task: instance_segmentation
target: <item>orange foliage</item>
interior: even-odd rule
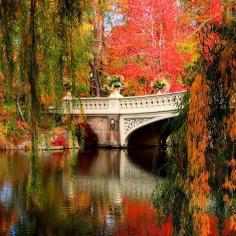
[[[189,106],[190,108],[188,116],[188,125],[187,136],[188,150],[188,154],[190,169],[190,174],[193,175],[198,174],[199,170],[203,170],[205,167],[205,150],[207,146],[207,118],[209,114],[209,109],[208,105],[209,97],[209,87],[207,84],[206,80],[202,75],[198,75],[192,85],[190,92],[190,102]]]
[[[192,85],[190,92],[190,102],[189,106],[190,108],[188,116],[187,131],[188,156],[189,166],[189,190],[191,195],[190,206],[190,212],[192,212],[197,224],[195,224],[196,230],[202,235],[209,235],[210,231],[210,224],[208,218],[205,213],[206,208],[207,198],[210,192],[210,187],[208,183],[209,174],[206,170],[206,164],[205,153],[207,146],[208,137],[207,132],[207,120],[209,113],[209,87],[205,79],[202,75],[198,75]]]
[[[220,61],[220,66],[221,76],[224,80],[222,81],[225,90],[230,98],[229,103],[230,111],[229,115],[225,119],[226,129],[226,133],[229,135],[235,146],[236,134],[236,43],[232,43],[224,42],[224,44],[228,43],[224,50],[222,51]],[[236,189],[236,169],[235,150],[232,154],[232,159],[226,163],[230,171],[229,176],[225,176],[225,181],[222,187],[228,192],[224,196],[224,200],[230,208],[233,204],[233,197],[235,193]],[[230,229],[236,231],[236,215],[235,210],[230,217],[229,223]]]
[[[41,105],[45,106],[46,107],[51,106],[49,105],[54,105],[56,100],[55,95],[51,93],[47,93],[40,97],[40,101]]]
[[[226,121],[229,133],[231,138],[234,139],[236,138],[236,43],[232,43],[234,44],[229,44],[224,50],[221,55],[220,66],[221,73],[223,78],[225,78],[224,85],[225,89],[227,89],[228,94],[230,98],[229,104],[231,109],[230,116],[226,118],[228,119]],[[231,79],[232,81],[230,84],[232,86],[229,86],[229,82]],[[228,75],[227,71],[230,71],[230,75]]]
[[[227,164],[232,170],[230,176],[225,178],[225,183],[223,184],[223,188],[229,191],[229,193],[233,194],[236,190],[236,160],[234,159],[233,159],[229,161],[228,160]],[[224,201],[230,206],[232,206],[233,202],[230,198],[228,194],[225,194],[224,197]],[[236,221],[235,224],[236,226]]]

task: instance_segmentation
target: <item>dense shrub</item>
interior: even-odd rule
[[[92,130],[91,126],[87,123],[83,122],[84,123],[78,123],[78,124],[76,128],[76,137],[77,135],[79,145],[83,148],[94,147],[96,147],[98,142],[98,138],[96,133]]]

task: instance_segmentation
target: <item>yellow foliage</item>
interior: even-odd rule
[[[84,113],[84,109],[83,106],[80,106],[79,120],[79,123],[86,123],[86,117]]]
[[[0,149],[3,150],[13,149],[14,147],[14,145],[10,142],[9,141],[6,135],[7,135],[7,131],[5,125],[2,123],[0,123]]]
[[[93,25],[88,23],[83,23],[79,28],[79,30],[82,36],[85,32],[86,33],[93,31]]]

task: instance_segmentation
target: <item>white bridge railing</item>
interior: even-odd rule
[[[63,99],[62,110],[62,114],[79,114],[81,110],[82,105],[85,115],[110,114],[126,114],[149,113],[163,111],[173,111],[178,109],[178,104],[180,104],[184,95],[185,91],[181,92],[169,93],[163,94],[159,94],[143,96],[127,97],[113,97],[97,98],[99,97],[93,98],[85,98],[79,99],[70,97],[66,97]]]

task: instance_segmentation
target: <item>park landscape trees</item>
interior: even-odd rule
[[[140,81],[144,79],[146,80],[150,88],[150,83],[156,80],[166,79],[170,83],[171,87],[179,83],[179,79],[184,73],[184,64],[190,63],[190,52],[177,50],[181,45],[181,41],[186,33],[181,27],[181,23],[179,22],[180,12],[176,1],[163,1],[159,0],[153,1],[142,1],[128,0],[125,6],[121,6],[121,11],[125,21],[120,25],[114,28],[107,37],[107,52],[109,60],[107,68],[109,72],[123,75],[126,80],[133,79]]]
[[[161,198],[154,198],[159,207],[160,202],[168,201],[170,196],[175,196],[172,208],[176,209],[174,216],[175,226],[177,231],[187,235],[192,233],[193,229],[200,235],[211,235],[210,227],[210,219],[207,213],[207,204],[209,197],[213,197],[216,202],[216,214],[219,220],[219,224],[217,230],[220,235],[227,235],[225,228],[227,223],[234,232],[235,230],[235,210],[234,206],[235,196],[235,112],[236,105],[235,100],[235,30],[234,7],[233,2],[209,1],[204,3],[200,1],[195,2],[194,8],[186,14],[193,14],[196,26],[193,28],[194,38],[198,46],[199,57],[194,70],[190,70],[192,77],[189,96],[186,100],[187,103],[186,108],[177,120],[174,128],[176,132],[173,134],[171,143],[173,152],[169,160],[171,164],[171,178],[175,183],[175,187],[167,194]],[[179,213],[184,215],[183,221],[178,218]],[[168,212],[168,206],[163,212]],[[178,160],[177,164],[173,163]],[[228,212],[225,211],[226,207]]]
[[[1,0],[0,5],[0,81],[1,97],[0,136],[2,148],[10,148],[21,139],[32,138],[32,143],[36,145],[37,133],[51,128],[54,124],[44,112],[48,106],[58,104],[66,91],[71,90],[73,95],[80,96],[89,95],[89,86],[92,95],[102,96],[102,86],[109,82],[109,76],[122,77],[124,85],[123,91],[124,95],[137,95],[154,92],[153,85],[157,82],[163,82],[170,85],[169,91],[178,91],[182,85],[189,89],[189,96],[186,100],[186,105],[174,129],[171,145],[173,153],[169,161],[175,168],[172,172],[172,180],[175,184],[172,194],[178,199],[183,198],[187,207],[179,206],[175,208],[185,219],[182,223],[175,217],[176,231],[187,233],[193,227],[201,235],[209,235],[208,219],[206,213],[206,200],[213,192],[218,203],[217,213],[221,222],[219,233],[223,232],[224,220],[228,219],[232,228],[235,229],[235,188],[236,184],[235,167],[236,106],[235,101],[236,86],[235,63],[235,8],[233,0],[225,1],[215,0],[183,1],[165,0],[89,1],[63,0],[49,1],[27,0],[29,1]],[[230,212],[227,217],[223,214],[226,203]],[[156,205],[166,199],[167,195],[161,199],[156,199]],[[89,71],[93,74],[93,81],[89,80]],[[36,153],[36,148],[33,144],[33,153]],[[194,227],[193,218],[197,223]],[[166,214],[169,209],[164,209]]]

